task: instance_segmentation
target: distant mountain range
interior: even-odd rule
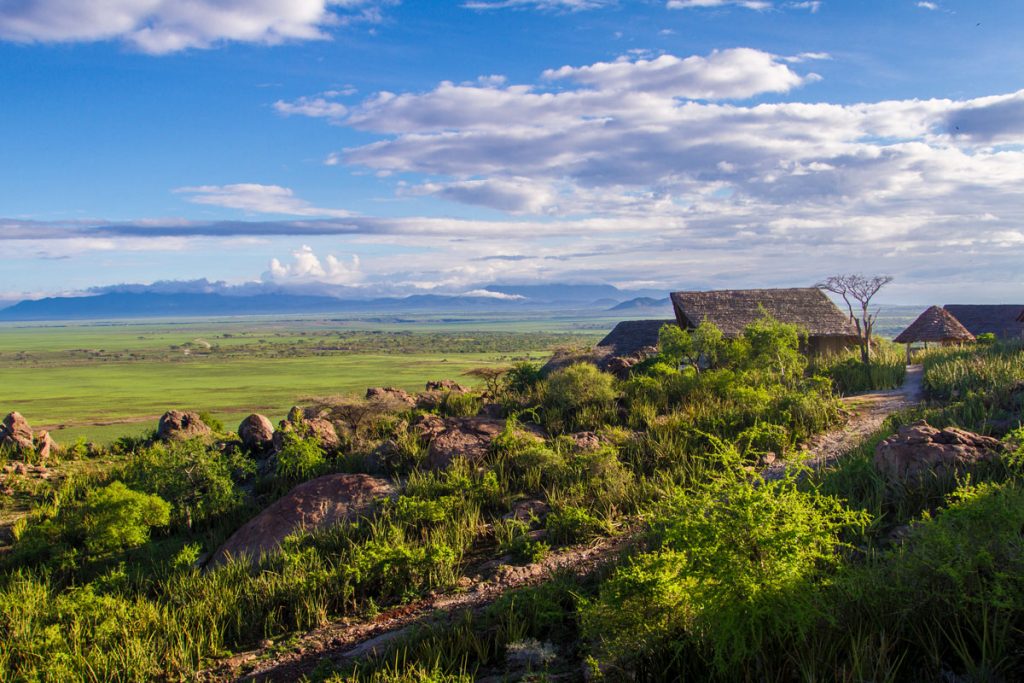
[[[650,291],[624,291],[609,285],[546,284],[542,285],[493,285],[466,295],[419,295],[365,299],[349,299],[324,296],[282,293],[264,293],[253,295],[238,295],[202,292],[135,292],[115,291],[92,295],[48,298],[22,301],[0,311],[0,321],[28,321],[230,316],[247,315],[400,312],[427,312],[535,309],[540,310],[567,310],[592,308],[596,314],[608,310],[610,303],[648,298]]]
[[[611,307],[609,311],[622,312],[651,313],[662,313],[667,315],[671,314],[672,310],[671,302],[669,297],[657,299],[644,296],[621,302]]]

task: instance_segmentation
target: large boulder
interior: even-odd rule
[[[370,512],[377,500],[394,495],[396,490],[388,480],[361,474],[329,474],[300,484],[238,529],[211,557],[210,566],[216,566],[225,563],[229,557],[245,556],[255,563],[261,555],[276,551],[285,537],[301,529],[312,530],[324,529],[341,522],[353,520]]]
[[[160,417],[157,432],[157,438],[167,441],[172,440],[184,440],[208,435],[213,432],[202,420],[197,412],[187,411],[170,410]]]
[[[399,388],[391,387],[369,387],[366,393],[366,399],[371,401],[409,408],[415,406],[416,402],[416,398],[409,393]]]
[[[955,428],[937,429],[922,420],[900,428],[896,434],[885,439],[876,446],[874,461],[875,467],[886,477],[893,480],[917,480],[935,475],[945,475],[961,471],[977,463],[988,462],[998,459],[1004,451],[1004,445],[996,439]]]
[[[465,393],[469,390],[453,380],[445,379],[444,380],[432,381],[428,381],[425,386],[427,392],[433,391]]]
[[[262,454],[272,449],[273,443],[274,428],[272,422],[265,416],[258,414],[252,414],[245,418],[238,427],[238,435],[245,448],[255,454]]]
[[[21,414],[15,411],[10,413],[4,417],[0,431],[0,446],[5,446],[19,450],[33,450],[33,433],[27,421]]]
[[[426,466],[431,469],[441,469],[450,465],[453,459],[461,457],[474,464],[480,464],[489,453],[491,442],[504,429],[504,421],[475,418],[450,418],[445,421],[445,428],[433,437],[430,443]]]

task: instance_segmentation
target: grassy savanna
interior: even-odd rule
[[[399,330],[353,330],[348,323],[314,320],[282,322],[223,322],[98,325],[0,328],[0,384],[4,410],[20,410],[33,425],[52,428],[57,440],[69,441],[82,436],[99,442],[151,428],[154,418],[170,408],[205,410],[230,424],[254,410],[279,418],[302,396],[360,393],[373,384],[420,390],[428,379],[452,378],[473,385],[464,373],[474,368],[544,357],[555,346],[594,341],[600,332],[576,333],[454,330],[442,331],[428,324]]]

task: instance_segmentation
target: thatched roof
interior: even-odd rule
[[[843,337],[856,338],[857,332],[848,315],[844,313],[818,288],[791,288],[785,289],[725,290],[697,292],[674,292],[671,297],[679,324],[684,328],[692,328],[704,321],[712,322],[728,337],[739,336],[747,325],[760,319],[765,312],[782,322],[798,325],[806,330],[810,337]]]
[[[1023,304],[1003,304],[1001,305],[946,305],[944,308],[955,316],[960,323],[975,336],[985,333],[992,333],[1001,339],[1019,339],[1024,333],[1024,327],[1018,320],[1018,316],[1022,314]]]
[[[937,306],[932,306],[924,312],[910,325],[893,340],[898,343],[909,344],[915,342],[961,342],[974,341],[975,337],[948,311]]]
[[[657,347],[659,332],[662,326],[666,324],[674,324],[675,320],[633,320],[619,322],[609,334],[596,345],[600,348],[609,348],[614,356],[633,356],[645,347]]]

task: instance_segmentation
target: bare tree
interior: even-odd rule
[[[865,276],[858,274],[833,275],[815,286],[821,289],[840,295],[848,307],[850,318],[857,328],[862,361],[866,364],[870,362],[872,332],[879,311],[870,312],[870,302],[877,292],[883,287],[893,281],[893,277],[888,275]],[[853,305],[854,300],[860,307],[860,318],[855,315]]]

